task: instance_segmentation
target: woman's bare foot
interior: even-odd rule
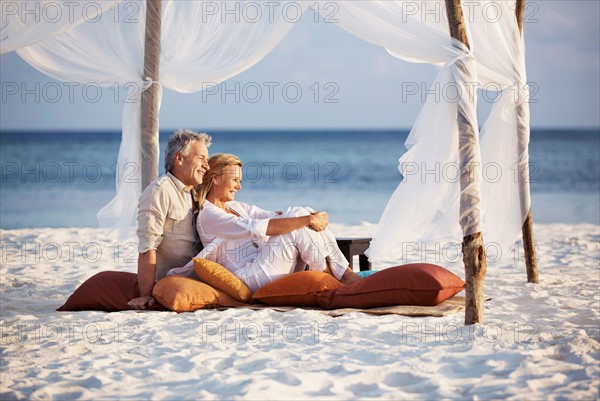
[[[338,280],[345,285],[355,283],[363,278],[357,274],[349,267],[348,267],[345,272],[341,279]],[[326,267],[323,272],[329,274],[335,278],[335,276],[331,268],[331,260],[329,256],[325,257],[326,263]]]
[[[356,274],[349,266],[340,281],[341,283],[345,285],[352,284],[362,279],[362,277],[357,274]]]

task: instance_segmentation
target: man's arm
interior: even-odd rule
[[[144,309],[152,306],[157,302],[152,296],[152,292],[156,276],[157,248],[161,242],[167,211],[169,208],[168,196],[165,190],[169,188],[160,184],[156,184],[145,189],[140,198],[138,210],[138,228],[137,232],[139,240],[138,271],[138,285],[140,294],[138,298],[134,298],[128,302],[129,306],[136,309]]]
[[[144,253],[140,253],[138,257],[138,282],[140,297],[133,299],[127,303],[129,306],[136,309],[144,309],[152,306],[157,302],[152,295],[152,291],[155,283],[156,259],[156,250],[152,249]]]

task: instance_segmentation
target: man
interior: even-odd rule
[[[155,282],[164,277],[169,269],[185,265],[195,254],[193,250],[194,236],[192,225],[192,197],[190,192],[194,186],[202,183],[203,177],[208,168],[208,148],[211,143],[211,137],[204,133],[199,134],[188,130],[178,130],[169,139],[165,155],[165,166],[166,174],[153,181],[143,192],[139,200],[138,221],[139,254],[138,261],[138,281],[140,296],[129,301],[128,306],[137,309],[145,309],[153,306],[157,301],[151,296]]]

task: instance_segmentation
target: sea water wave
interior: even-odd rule
[[[245,162],[243,188],[237,199],[275,210],[284,209],[291,205],[310,205],[314,208],[328,211],[333,222],[348,224],[364,222],[377,222],[390,196],[403,178],[398,171],[398,159],[406,150],[404,143],[409,131],[398,130],[376,131],[211,131],[214,141],[210,153],[228,152],[238,154]],[[96,212],[114,196],[115,181],[131,179],[138,166],[117,166],[117,156],[121,137],[119,132],[2,132],[0,136],[1,183],[0,200],[0,227],[5,229],[39,227],[97,227]],[[597,131],[553,130],[543,131],[532,131],[530,147],[531,188],[536,221],[545,222],[579,223],[585,222],[598,224],[600,218],[597,206],[600,199],[600,136]],[[166,148],[166,141],[172,130],[164,130],[160,135],[161,152]],[[158,171],[165,170],[162,159]]]

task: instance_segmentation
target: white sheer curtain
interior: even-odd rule
[[[127,231],[127,227],[135,224],[135,210],[141,187],[139,178],[128,173],[139,170],[141,159],[140,150],[141,92],[148,84],[143,79],[143,45],[145,21],[145,1],[127,2],[68,2],[28,1],[19,4],[15,12],[11,8],[2,26],[2,52],[17,48],[18,55],[41,72],[59,80],[84,84],[93,84],[104,87],[119,85],[137,89],[123,105],[122,130],[122,141],[118,158],[117,181],[117,193],[114,199],[98,213],[104,224],[122,228],[123,237]],[[56,21],[50,13],[54,8],[52,4],[59,6],[60,20]]]
[[[64,32],[84,22],[94,22],[100,19],[102,14],[115,7],[123,0],[106,1],[86,0],[75,1],[71,0],[56,0],[50,1],[29,0],[3,1],[0,5],[0,54],[12,51],[40,42],[60,33]]]
[[[396,261],[404,257],[407,250],[424,244],[429,249],[434,249],[430,244],[437,243],[460,242],[462,236],[481,231],[480,216],[478,210],[480,175],[477,135],[472,142],[459,143],[457,117],[460,110],[477,132],[475,80],[477,72],[477,66],[471,52],[458,41],[450,38],[448,26],[442,15],[445,11],[444,2],[434,1],[417,3],[409,1],[354,1],[350,2],[338,1],[339,11],[336,15],[342,28],[376,45],[384,47],[393,56],[412,62],[430,63],[439,66],[440,70],[432,87],[432,96],[428,96],[406,142],[408,151],[400,160],[399,168],[404,178],[392,196],[382,215],[368,253],[372,261]],[[460,172],[469,174],[472,178],[463,191],[468,202],[460,206]],[[423,11],[437,12],[439,17],[423,18]],[[467,156],[462,165],[459,159],[460,147]]]
[[[250,68],[270,53],[285,36],[294,25],[295,18],[288,18],[288,14],[282,10],[291,5],[301,14],[310,4],[291,1],[275,2],[253,2],[251,10],[244,8],[243,3],[238,2],[192,1],[163,1],[161,22],[162,26],[161,42],[160,83],[161,87],[184,93],[197,92],[222,82]],[[117,194],[113,201],[99,211],[98,218],[101,225],[119,226],[121,233],[125,233],[129,227],[134,226],[138,199],[141,193],[141,187],[127,187],[121,182],[121,188],[117,188]],[[140,151],[139,136],[136,132],[135,138],[124,136],[119,154],[119,162],[139,158]],[[136,123],[141,120],[139,115],[124,118],[123,125]]]
[[[312,3],[291,1],[263,2],[168,1],[163,4],[161,65],[160,78],[163,87],[184,93],[201,91],[212,84],[218,84],[248,69],[260,61],[274,49],[297,22],[296,13],[302,14]]]
[[[440,71],[406,142],[408,150],[399,161],[399,168],[404,177],[386,206],[367,254],[372,261],[398,261],[407,257],[407,253],[416,251],[422,256],[435,252],[439,255],[446,247],[455,248],[462,240],[462,236],[482,231],[492,258],[512,256],[510,247],[517,238],[530,206],[529,189],[519,191],[519,181],[527,181],[529,109],[526,103],[524,48],[516,22],[513,2],[486,1],[464,7],[471,52],[450,39],[444,5],[441,1],[337,2],[340,8],[340,25],[350,32],[372,43],[384,47],[394,56],[412,62],[425,62],[440,66]],[[456,119],[459,109],[477,127],[475,108],[477,87],[500,92],[481,132],[481,143],[459,144]],[[470,174],[470,185],[462,191],[469,203],[461,208],[460,174]],[[466,165],[460,165],[459,148],[469,152]],[[519,125],[525,128],[519,137],[516,130]],[[481,160],[475,151],[481,147]],[[467,76],[461,64],[467,65]],[[464,220],[469,216],[475,217],[472,221]]]
[[[143,54],[145,19],[145,2],[116,3],[115,8],[102,14],[98,18],[85,20],[45,40],[38,40],[35,44],[18,49],[17,53],[32,66],[43,73],[60,80],[88,84],[92,83],[102,87],[117,85],[138,89],[123,104],[122,127],[122,140],[119,152],[116,185],[117,192],[115,198],[98,213],[101,224],[121,228],[122,238],[127,235],[129,226],[135,225],[135,213],[141,189],[139,174],[141,162],[140,146],[141,128],[141,93],[149,84],[143,80]],[[135,15],[131,11],[131,4],[136,4]]]
[[[479,73],[478,80],[482,88],[491,90],[487,98],[494,103],[490,112],[481,129],[481,154],[483,167],[482,194],[483,229],[485,242],[502,251],[502,257],[513,257],[511,247],[520,234],[523,223],[530,209],[528,162],[529,124],[529,93],[526,85],[525,46],[516,21],[514,3],[506,1],[501,2],[485,0],[480,3],[481,9],[494,10],[490,13],[474,13],[470,27],[472,34],[472,48],[479,65]]]
[[[241,3],[233,2],[193,1],[162,1],[162,23],[161,45],[160,82],[161,87],[184,93],[197,92],[222,82],[248,69],[264,58],[285,36],[294,25],[295,18],[288,18],[288,14],[282,10],[291,4],[301,14],[310,4],[301,7],[298,3],[291,1],[278,2],[252,3],[253,10],[242,11]],[[141,180],[137,174],[135,181],[136,185],[119,181],[115,198],[98,213],[98,220],[101,225],[119,228],[122,236],[135,224],[137,202],[142,190],[137,181]],[[124,111],[123,128],[124,133],[119,154],[119,168],[123,171],[126,166],[141,166],[140,155],[139,130],[132,134],[126,134],[124,129],[133,130],[141,119],[141,112],[137,108],[128,116]],[[235,17],[244,11],[245,18]],[[143,32],[138,37],[143,41]],[[132,170],[138,173],[140,169]]]
[[[117,193],[114,199],[97,214],[103,225],[120,226],[123,232],[135,223],[135,213],[140,192],[140,93],[152,83],[181,92],[194,92],[222,82],[251,67],[265,57],[292,28],[297,18],[289,18],[289,7],[301,13],[308,7],[320,4],[318,10],[335,10],[333,17],[341,28],[386,50],[394,56],[411,62],[430,63],[441,68],[406,143],[408,151],[400,160],[399,168],[404,177],[384,210],[368,254],[373,262],[403,258],[407,246],[426,246],[428,251],[437,243],[460,242],[463,236],[483,230],[485,240],[504,245],[514,241],[530,205],[527,198],[522,209],[515,172],[522,177],[526,171],[528,130],[518,143],[516,132],[518,124],[528,126],[528,110],[526,103],[517,116],[516,107],[527,95],[522,89],[514,99],[512,93],[525,82],[524,51],[514,17],[514,3],[483,1],[476,3],[482,8],[491,3],[502,10],[502,18],[492,22],[482,13],[466,8],[471,50],[449,36],[443,1],[376,1],[248,2],[180,1],[162,0],[162,45],[159,83],[146,82],[143,76],[143,57],[145,1],[119,3],[101,2],[103,11],[117,11],[109,15],[99,14],[52,24],[21,23],[22,16],[12,12],[1,30],[2,52],[18,49],[18,54],[37,69],[57,79],[104,85],[136,85],[139,89],[133,102],[123,104],[123,135],[119,156]],[[458,144],[457,114],[461,111],[477,131],[475,90],[477,86],[500,90],[501,95],[483,128],[481,145],[482,161],[478,157],[479,144],[476,136],[472,143]],[[469,203],[461,206],[460,172],[473,178],[463,194]],[[476,211],[481,177],[483,222]],[[133,21],[125,22],[123,16],[131,16],[131,4],[139,9]],[[44,6],[45,1],[27,1],[27,7]],[[460,166],[459,146],[469,156]]]
[[[135,96],[124,103],[122,125],[122,140],[118,156],[117,193],[113,200],[97,213],[100,225],[119,228],[122,237],[128,235],[130,227],[135,226],[137,204],[141,191],[140,167],[141,163],[140,146],[141,92],[152,84],[182,92],[194,92],[219,83],[246,70],[264,58],[284,37],[310,3],[289,1],[275,2],[253,2],[250,9],[241,2],[189,1],[164,1],[162,3],[162,19],[160,83],[147,82],[143,76],[143,55],[145,20],[145,1],[127,2],[115,5],[121,8],[109,14],[80,19],[71,23],[40,25],[20,23],[21,15],[16,15],[2,25],[2,49],[8,51],[16,48],[19,55],[38,70],[59,80],[108,86],[116,84],[138,87]],[[26,9],[44,9],[46,1],[29,1]],[[104,2],[106,7],[114,3]]]

